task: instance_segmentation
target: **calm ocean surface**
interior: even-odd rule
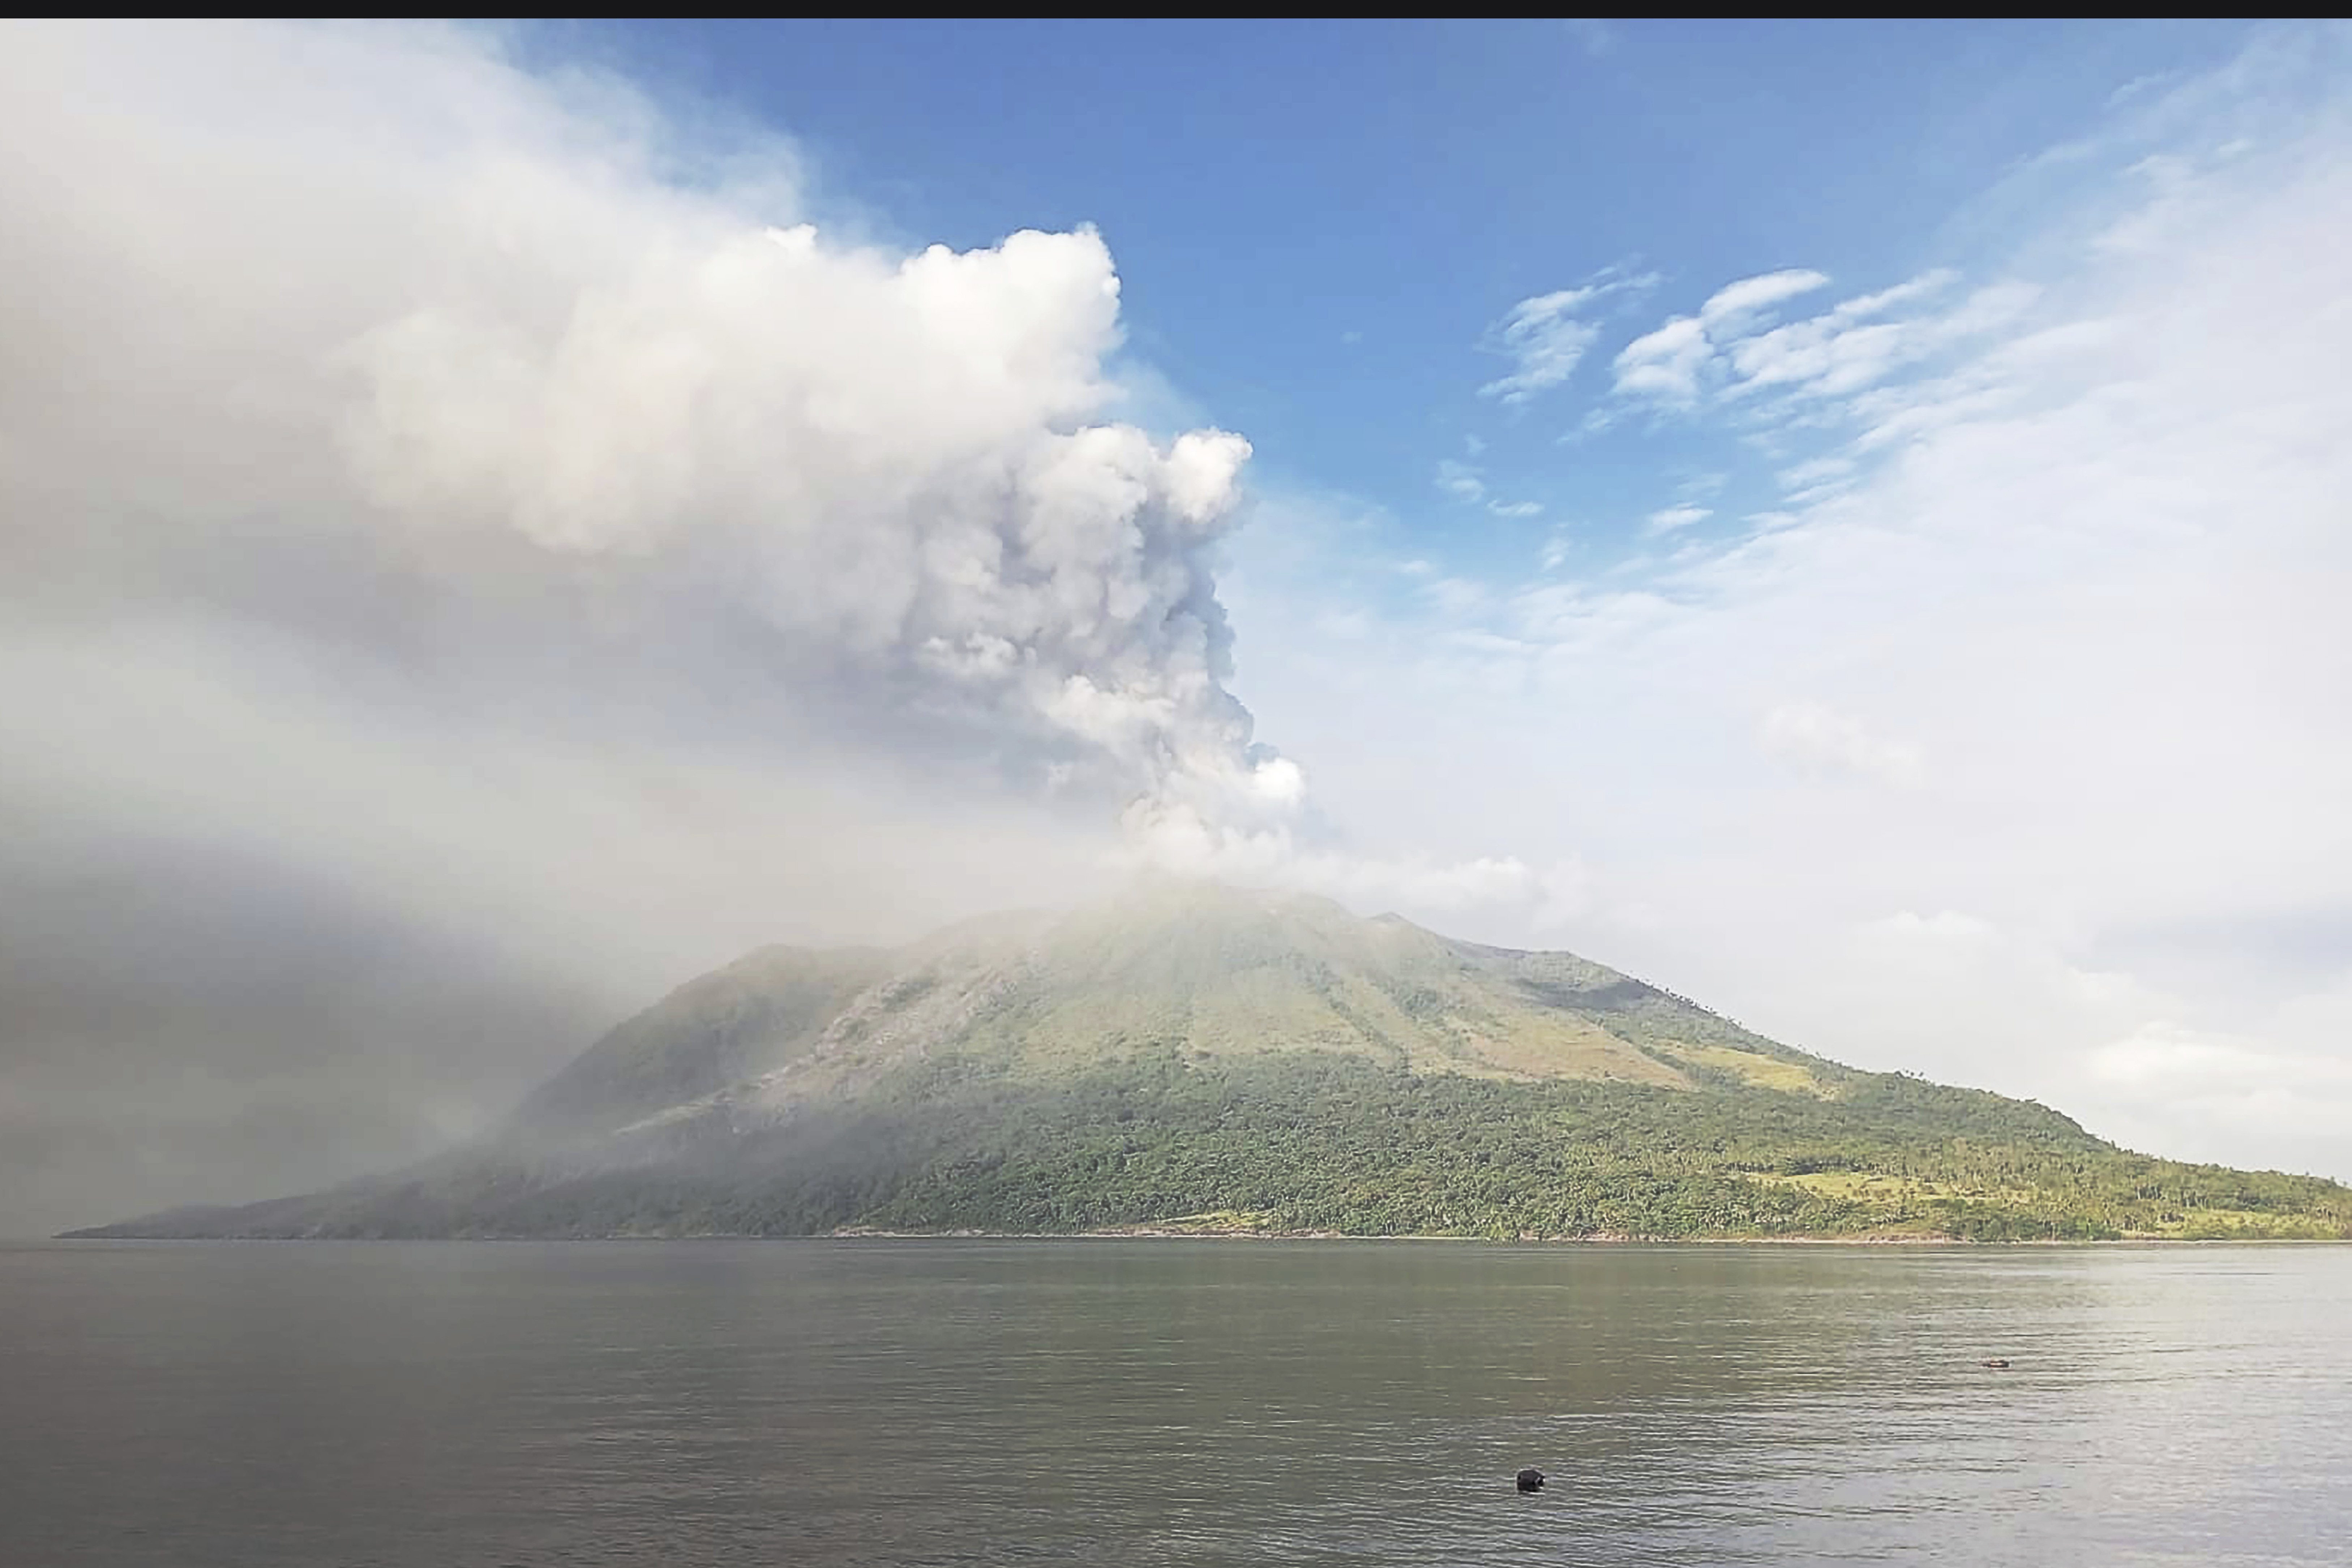
[[[2326,1564],[2352,1563],[2352,1248],[1502,1247],[1449,1244],[819,1241],[573,1244],[45,1244],[0,1247],[0,1565],[445,1568],[476,1564]],[[1530,1463],[1554,1479],[1525,1497],[1510,1478]]]

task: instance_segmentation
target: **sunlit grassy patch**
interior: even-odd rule
[[[1229,1208],[1172,1217],[1150,1222],[1150,1227],[1156,1229],[1215,1234],[1266,1230],[1273,1227],[1275,1217],[1270,1211],[1233,1209]]]
[[[1695,1065],[1730,1072],[1749,1085],[1779,1091],[1828,1097],[1831,1090],[1801,1064],[1720,1046],[1664,1043],[1657,1047]]]
[[[2241,1209],[2198,1208],[2163,1216],[2154,1227],[2132,1231],[2126,1234],[2178,1239],[2225,1239],[2288,1238],[2336,1239],[2338,1232],[2323,1222],[2304,1216],[2287,1215]]]
[[[1817,1194],[1876,1206],[1897,1208],[1915,1203],[1941,1199],[2013,1202],[2031,1201],[2032,1193],[2020,1189],[1984,1189],[1882,1172],[1835,1170],[1794,1174],[1767,1172],[1751,1173],[1750,1180],[1796,1187]]]

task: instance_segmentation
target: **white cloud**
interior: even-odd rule
[[[1812,506],[1846,492],[1853,487],[1850,479],[1824,479],[1801,489],[1786,492],[1781,499],[1785,506],[1801,508]]]
[[[1480,387],[1478,395],[1496,398],[1508,406],[1519,405],[1567,381],[1599,334],[1600,328],[1580,314],[1612,294],[1647,289],[1654,279],[1613,277],[1579,288],[1556,291],[1519,300],[1488,332],[1488,347],[1513,359],[1516,370]]]
[[[1948,313],[1894,321],[1864,320],[1836,310],[1732,342],[1727,351],[1732,379],[1728,392],[1734,395],[1775,388],[1792,389],[1806,395],[1832,397],[1858,392],[1881,381],[1898,369],[1940,353],[1968,340],[2012,325],[2035,301],[2039,291],[2027,285],[2009,282],[1977,290]]]
[[[1781,506],[1785,509],[1807,507],[1849,489],[1854,482],[1858,466],[1853,458],[1827,455],[1798,463],[1780,470],[1775,478],[1782,489]]]
[[[1285,828],[1235,835],[1183,817],[1161,817],[1130,837],[1124,856],[1129,865],[1254,886],[1281,887],[1322,893],[1364,912],[1410,911],[1438,919],[1475,912],[1492,919],[1496,914],[1541,926],[1553,925],[1584,905],[1587,877],[1573,859],[1537,867],[1507,856],[1438,861],[1425,857],[1381,858],[1318,850],[1297,843]]]
[[[1517,362],[1515,373],[1483,384],[1479,395],[1497,397],[1506,404],[1518,404],[1567,380],[1599,333],[1599,327],[1577,318],[1573,312],[1591,298],[1591,290],[1562,290],[1520,301],[1499,325],[1495,335],[1499,347]]]
[[[1616,413],[1604,405],[1589,410],[1576,426],[1557,438],[1559,445],[1574,445],[1608,429],[1616,422]]]
[[[1832,279],[1816,270],[1792,268],[1750,277],[1725,286],[1703,302],[1698,319],[1710,329],[1735,331],[1740,323],[1780,302],[1827,287]]]
[[[1830,314],[1837,321],[1852,321],[1870,319],[1899,306],[1908,305],[1935,296],[1957,283],[1960,275],[1951,268],[1937,268],[1880,291],[1850,299],[1838,304]]]
[[[1706,521],[1714,514],[1710,509],[1685,502],[1647,514],[1643,521],[1644,531],[1661,533],[1690,527]]]
[[[2272,1040],[2228,1032],[2198,1029],[2157,1019],[2086,1053],[2079,1074],[2083,1089],[2113,1103],[2112,1131],[2127,1143],[2196,1159],[2228,1160],[2309,1173],[2317,1163],[2312,1153],[2341,1144],[2342,1131],[2352,1117],[2352,1063],[2323,1042],[2315,1048],[2284,1048]],[[2340,1164],[2321,1173],[2342,1173]]]
[[[1629,344],[1614,360],[1614,390],[1622,395],[1648,398],[1669,404],[1689,404],[1699,396],[1699,375],[1714,353],[1702,323],[1695,318],[1678,317]]]
[[[2142,1026],[2128,1037],[2097,1047],[2086,1058],[2089,1076],[2137,1089],[2170,1094],[2248,1094],[2277,1091],[2282,1078],[2336,1082],[2352,1090],[2352,1064],[2333,1059],[2295,1065],[2291,1073],[2278,1053],[2253,1043],[2157,1023]]]
[[[1786,399],[1834,400],[1864,393],[1896,373],[2013,325],[2036,302],[2037,290],[2015,280],[1980,289],[1947,310],[1885,319],[1889,312],[1929,300],[1948,289],[1958,274],[1939,268],[1876,293],[1853,297],[1809,318],[1770,325],[1770,308],[1828,285],[1825,274],[1792,269],[1745,279],[1726,286],[1706,300],[1696,316],[1677,316],[1625,346],[1614,359],[1613,392],[1621,398],[1687,412],[1709,399],[1728,401],[1770,393]],[[1785,408],[1775,417],[1797,423],[1821,421]]]
[[[1915,783],[1921,774],[1921,758],[1916,747],[1880,737],[1860,720],[1815,701],[1776,706],[1765,714],[1759,729],[1760,742],[1768,753],[1803,768],[1831,768],[1895,784]]]
[[[1477,468],[1455,459],[1444,459],[1437,464],[1435,484],[1439,489],[1456,500],[1466,503],[1475,503],[1484,499],[1486,489]]]
[[[1845,435],[1845,449],[1783,466],[1781,511],[1814,507],[1853,489],[1863,458],[1933,424],[1983,413],[2007,396],[2010,379],[1997,375],[1996,355],[2018,351],[2000,341],[2040,300],[2037,287],[2016,280],[1980,289],[1945,310],[1889,318],[1889,313],[1946,293],[1958,275],[1939,268],[1796,321],[1770,325],[1771,307],[1827,286],[1826,275],[1800,269],[1764,274],[1728,284],[1708,299],[1696,317],[1677,317],[1623,348],[1615,359],[1614,394],[1619,399],[1687,413],[1739,408],[1747,443],[1783,460],[1790,446],[1834,432]],[[1997,346],[1944,376],[1904,381],[1904,373],[1987,341]]]
[[[1830,279],[1820,272],[1803,269],[1787,269],[1738,279],[1719,289],[1703,303],[1696,317],[1678,316],[1627,345],[1614,359],[1614,391],[1619,395],[1674,406],[1689,406],[1700,397],[1702,377],[1722,343],[1737,339],[1779,303],[1827,286]]]
[[[1852,459],[1839,457],[1825,457],[1804,461],[1780,470],[1776,478],[1785,490],[1804,490],[1828,482],[1847,479],[1854,472],[1855,465]]]
[[[1542,514],[1542,504],[1527,500],[1507,502],[1497,498],[1491,499],[1480,467],[1456,459],[1443,459],[1436,465],[1435,487],[1457,502],[1466,504],[1483,503],[1492,515],[1507,519],[1526,519]],[[1483,450],[1484,445],[1475,437],[1468,439],[1473,455]]]

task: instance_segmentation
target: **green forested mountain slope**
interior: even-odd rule
[[[1968,1238],[2352,1235],[2352,1191],[2325,1181],[2168,1163],[2118,1151],[2040,1104],[1846,1068],[1757,1036],[1694,1004],[1570,954],[1519,952],[1452,941],[1391,916],[1366,921],[1318,898],[1160,885],[1102,909],[983,919],[898,950],[763,950],[681,988],[603,1038],[528,1100],[497,1137],[410,1170],[317,1194],[147,1216],[84,1235],[327,1237],[819,1233],[843,1228],[1051,1232],[1123,1228],[1500,1236],[1947,1236]]]

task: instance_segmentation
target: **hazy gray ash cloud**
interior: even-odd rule
[[[844,240],[812,218],[791,146],[754,133],[687,135],[628,86],[592,73],[522,71],[482,32],[425,26],[16,26],[0,70],[0,716],[9,914],[24,942],[82,955],[72,984],[18,954],[0,1021],[1,1184],[41,1139],[51,1188],[79,1179],[54,1130],[110,1110],[87,1167],[119,1168],[125,1141],[188,1152],[195,1105],[247,1104],[267,1059],[296,1100],[342,1091],[359,1154],[431,1142],[578,1041],[575,1026],[760,940],[901,936],[940,914],[1066,892],[1129,858],[1319,877],[1299,769],[1254,743],[1213,573],[1217,545],[1242,518],[1246,440],[1213,428],[1160,436],[1120,421],[1118,275],[1096,234],[1021,232],[987,249],[901,253]],[[282,986],[213,987],[181,1037],[149,1026],[186,998],[167,958],[183,941],[239,954],[293,928],[314,939],[309,1004],[278,1006]],[[450,1035],[463,1008],[384,1004],[436,986],[331,985],[326,976],[439,973],[459,955],[523,1065],[486,1071]],[[331,1149],[268,1156],[267,1139],[186,1174],[198,1188],[342,1173]]]

